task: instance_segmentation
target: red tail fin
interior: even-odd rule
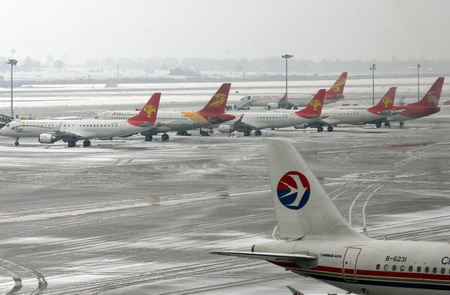
[[[347,72],[343,72],[330,89],[326,92],[325,97],[326,102],[331,102],[339,100],[344,98],[344,97],[343,93],[347,77]]]
[[[411,105],[427,107],[436,107],[438,106],[444,81],[444,77],[439,77],[432,86],[429,90],[420,101],[412,104]]]
[[[396,87],[391,87],[381,99],[378,104],[368,109],[368,111],[375,114],[379,114],[383,112],[383,111],[387,111],[392,110],[396,93]]]
[[[145,105],[141,110],[139,114],[129,119],[128,120],[129,123],[138,126],[144,127],[152,125],[155,123],[157,116],[161,94],[162,93],[154,93],[147,103]]]
[[[227,101],[231,85],[231,83],[224,83],[218,90],[208,103],[203,109],[198,112],[201,112],[219,114],[223,114],[225,111]]]
[[[324,89],[320,89],[313,98],[307,106],[303,109],[295,113],[298,115],[305,118],[309,118],[320,117],[322,109],[324,102],[326,90]]]

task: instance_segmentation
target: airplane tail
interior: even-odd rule
[[[296,240],[304,237],[319,238],[323,237],[341,239],[360,239],[364,237],[357,233],[348,223],[335,206],[322,187],[319,182],[314,176],[302,158],[289,140],[271,139],[265,139],[265,145],[269,170],[269,174],[278,225],[279,235],[281,239],[289,239]]]
[[[218,90],[205,107],[201,110],[199,112],[209,113],[222,114],[225,112],[226,105],[229,93],[231,87],[231,83],[224,83]]]
[[[156,120],[160,101],[161,93],[154,93],[149,100],[141,110],[139,114],[129,119],[128,120],[129,123],[134,125],[137,126],[145,127],[147,126],[154,125]]]
[[[378,104],[368,109],[369,112],[376,114],[383,114],[383,112],[389,111],[393,109],[393,106],[396,93],[396,87],[391,87],[381,99]]]
[[[325,95],[325,101],[329,103],[337,101],[343,99],[344,97],[343,93],[347,77],[348,72],[343,72],[340,77],[336,80],[332,87],[328,90],[327,91]]]
[[[438,107],[439,101],[441,94],[443,86],[444,81],[444,77],[439,77],[432,86],[429,90],[420,101],[412,104],[410,104],[416,106],[431,107]]]
[[[306,118],[316,118],[320,117],[322,110],[322,109],[324,102],[326,90],[324,89],[320,89],[315,95],[308,105],[303,109],[295,113],[299,116]]]

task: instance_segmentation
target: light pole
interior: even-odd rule
[[[419,81],[420,75],[420,64],[418,64],[417,67],[417,71],[418,87],[418,102],[420,99],[420,79]]]
[[[287,100],[288,97],[288,60],[289,58],[293,58],[295,56],[288,54],[284,54],[286,55],[282,55],[282,59],[283,57],[286,61],[286,87],[285,94]]]
[[[373,90],[372,101],[373,105],[375,105],[374,102],[374,73],[376,69],[375,64],[373,64],[373,66],[369,69],[372,70]]]
[[[18,60],[12,59],[8,59],[8,61],[6,63],[11,65],[11,117],[14,118],[13,103],[13,66],[16,66],[18,62]]]

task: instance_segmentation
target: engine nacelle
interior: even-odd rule
[[[59,140],[56,136],[55,134],[51,133],[44,133],[39,135],[38,139],[40,143],[49,143],[51,144]]]
[[[231,132],[235,131],[233,127],[230,125],[221,125],[218,127],[218,131],[221,133],[233,133]]]
[[[301,124],[299,125],[295,125],[294,128],[297,129],[305,129],[309,127],[309,124]]]
[[[277,103],[272,102],[268,104],[268,108],[269,110],[273,109],[277,109],[279,108],[279,104]]]

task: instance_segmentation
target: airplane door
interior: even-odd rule
[[[348,247],[345,253],[343,260],[343,265],[342,269],[343,275],[344,280],[347,281],[356,282],[357,280],[357,262],[359,257],[362,250],[361,248]]]
[[[125,122],[121,122],[119,124],[120,128],[120,132],[121,130],[123,132],[125,129]]]

